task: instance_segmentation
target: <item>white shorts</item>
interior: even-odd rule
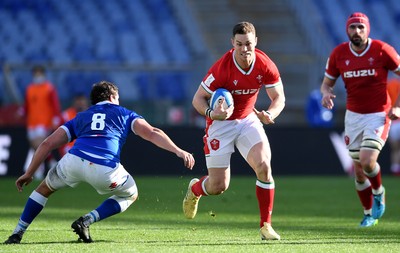
[[[206,130],[206,134],[203,139],[205,145],[204,148],[207,168],[225,168],[230,166],[230,162],[231,154],[234,153],[235,145],[243,157],[243,158],[247,160],[247,156],[250,150],[254,145],[263,141],[269,146],[268,139],[262,124],[255,114],[256,113],[252,113],[243,119],[219,121],[215,120]]]
[[[76,187],[81,182],[86,182],[96,189],[99,194],[105,194],[112,193],[119,197],[129,197],[137,193],[137,187],[135,182],[131,175],[127,172],[121,164],[118,164],[116,168],[109,167],[93,163],[89,161],[72,154],[68,153],[63,156],[59,163],[49,171],[46,177],[46,184],[53,190],[57,190],[67,186]]]
[[[345,116],[345,142],[348,150],[360,150],[362,142],[367,139],[377,140],[383,147],[388,137],[389,130],[390,126],[390,120],[386,117],[386,113],[383,112],[364,114],[355,113],[347,110]]]
[[[400,141],[400,120],[396,120],[392,121],[389,133],[389,137],[388,138],[392,141]]]
[[[29,140],[31,141],[39,138],[44,139],[50,135],[51,131],[47,128],[44,126],[40,125],[40,126],[33,127],[29,127],[27,130],[28,141]]]

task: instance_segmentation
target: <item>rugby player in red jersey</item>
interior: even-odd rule
[[[334,48],[327,62],[325,74],[321,87],[322,97],[321,103],[325,108],[332,109],[334,105],[333,101],[335,97],[333,90],[337,78],[341,77],[345,85],[347,95],[345,121],[345,142],[350,155],[353,160],[355,171],[355,185],[359,198],[364,209],[364,217],[360,224],[361,227],[375,226],[384,213],[385,209],[385,190],[382,184],[381,169],[377,161],[381,150],[387,139],[391,121],[400,117],[400,99],[396,100],[393,107],[387,90],[387,79],[389,70],[400,75],[400,57],[394,48],[385,42],[369,38],[370,28],[369,19],[365,14],[357,12],[350,15],[346,23],[346,30],[350,41],[341,44]]]
[[[269,142],[262,124],[273,124],[275,119],[281,112],[285,105],[285,97],[283,87],[278,69],[271,59],[263,52],[255,48],[257,44],[256,30],[250,22],[240,22],[233,27],[233,36],[231,40],[233,48],[227,52],[211,67],[201,83],[193,99],[193,106],[200,114],[206,116],[206,126],[204,138],[204,149],[208,174],[200,179],[195,178],[190,181],[187,193],[183,202],[183,210],[186,217],[190,219],[194,218],[197,212],[198,202],[201,196],[218,195],[227,190],[230,182],[230,159],[236,145],[240,153],[254,171],[256,175],[256,195],[258,202],[260,214],[260,232],[262,240],[279,240],[280,236],[275,232],[271,225],[271,216],[273,208],[275,187],[271,169],[271,152]],[[234,105],[225,110],[221,105],[213,110],[209,106],[208,102],[213,92],[218,88],[224,88],[232,93]],[[268,96],[271,101],[269,107],[259,111],[254,108],[260,88],[265,88]]]

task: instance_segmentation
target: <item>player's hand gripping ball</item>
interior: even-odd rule
[[[223,107],[225,109],[226,109],[233,105],[234,103],[232,95],[229,91],[223,88],[218,88],[220,89],[215,90],[212,95],[209,102],[210,107],[213,111],[219,105],[222,98],[224,98]]]

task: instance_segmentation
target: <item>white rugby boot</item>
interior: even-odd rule
[[[280,240],[280,235],[275,232],[270,223],[264,222],[264,225],[260,230],[261,239],[264,240]]]

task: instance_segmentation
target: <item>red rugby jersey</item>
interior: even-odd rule
[[[260,88],[264,85],[268,88],[281,83],[279,71],[274,63],[265,53],[258,49],[255,49],[255,59],[249,70],[246,71],[240,68],[234,58],[234,49],[232,49],[226,53],[211,67],[201,83],[202,87],[210,93],[214,91],[218,88],[224,88],[232,93],[235,108],[233,113],[229,120],[240,119],[244,118],[252,112],[255,105]]]
[[[387,89],[387,82],[388,70],[393,71],[400,67],[400,59],[398,54],[394,48],[388,44],[379,40],[368,39],[368,45],[366,49],[359,53],[354,51],[351,47],[351,42],[346,42],[341,44],[334,48],[327,62],[325,76],[331,79],[335,80],[341,75],[347,92],[347,99],[346,108],[351,111],[358,113],[370,113],[386,111],[390,108],[391,104]]]

